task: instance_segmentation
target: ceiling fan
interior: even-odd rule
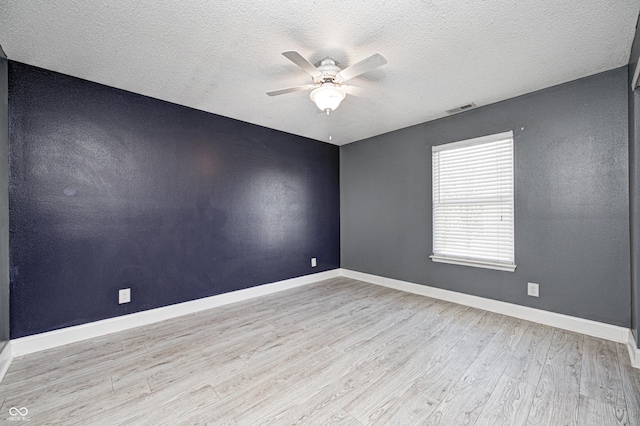
[[[324,111],[328,114],[338,107],[347,94],[356,95],[362,89],[349,85],[342,84],[347,81],[366,72],[370,71],[387,63],[386,59],[381,55],[377,53],[359,62],[344,69],[339,68],[333,60],[328,58],[321,61],[320,65],[316,67],[294,50],[281,53],[311,76],[313,80],[312,84],[303,85],[267,92],[270,97],[294,92],[311,90],[310,98],[317,106],[319,110]]]

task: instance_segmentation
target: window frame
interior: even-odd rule
[[[432,236],[432,253],[429,257],[433,262],[467,266],[497,270],[511,272],[515,271],[517,266],[515,262],[515,143],[513,130],[510,131],[469,139],[432,146]],[[511,239],[513,250],[511,263],[503,262],[495,262],[459,257],[454,257],[439,255],[435,253],[436,220],[435,215],[436,204],[435,195],[435,189],[436,180],[434,164],[434,154],[438,152],[479,145],[487,143],[502,141],[509,138],[511,145],[511,198],[513,218],[513,222],[511,228]],[[438,173],[442,172],[439,168]]]

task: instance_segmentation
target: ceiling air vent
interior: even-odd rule
[[[471,109],[477,106],[476,105],[474,102],[468,104],[448,110],[446,112],[451,115],[454,114],[467,110]]]

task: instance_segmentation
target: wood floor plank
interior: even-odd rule
[[[63,378],[59,380],[45,383],[35,382],[28,380],[21,383],[24,385],[17,390],[13,386],[11,390],[5,392],[7,403],[11,406],[18,404],[34,404],[34,402],[47,399],[64,399],[72,397],[75,394],[102,392],[110,392],[113,390],[111,378],[107,375],[103,373],[86,372],[88,374],[77,375],[67,379]],[[26,386],[30,382],[34,386]]]
[[[326,360],[337,358],[339,353],[327,347],[316,348],[312,353],[313,358],[311,359],[301,354],[296,353],[288,358],[284,359],[283,365],[287,365],[287,369],[278,368],[276,360],[271,361],[267,367],[261,365],[259,369],[255,369],[243,370],[241,374],[231,377],[230,380],[224,380],[219,383],[214,385],[214,389],[219,396],[224,399],[229,398],[236,393],[245,395],[253,392],[262,394],[275,383],[294,379],[295,373],[299,371],[305,371],[305,369],[317,362],[324,364]]]
[[[205,385],[200,387],[195,387],[189,392],[180,397],[161,404],[153,404],[156,406],[147,412],[138,414],[128,419],[126,425],[163,425],[176,424],[182,421],[189,421],[192,425],[197,420],[193,417],[193,413],[197,412],[208,406],[214,401],[218,400],[218,397],[210,386]]]
[[[299,315],[302,310],[297,311],[298,315],[293,317],[284,311],[289,318],[295,320],[295,324],[305,329],[316,327],[326,328],[328,323],[339,321],[351,321],[355,318],[361,317],[385,307],[376,302],[380,297],[389,298],[399,298],[403,295],[391,294],[389,289],[385,288],[379,288],[355,299],[347,299],[341,300],[333,298],[331,303],[317,303],[317,311],[325,321],[317,321],[317,316],[308,314],[309,310],[305,308],[305,315]]]
[[[0,386],[1,411],[6,414],[11,406],[28,408],[32,425],[140,424],[175,425],[208,424],[238,426],[342,424],[346,425],[477,424],[541,425],[560,424],[626,424],[640,426],[640,370],[632,368],[624,346],[451,303],[343,278],[338,278],[52,349],[15,359]]]
[[[319,387],[323,387],[333,380],[333,375],[330,370],[335,369],[339,371],[343,369],[343,365],[339,352],[331,350],[325,355],[321,355],[300,369],[293,368],[281,371],[267,382],[253,388],[247,393],[243,393],[239,396],[247,402],[236,409],[235,421],[241,426],[245,425],[250,426],[260,423],[260,419],[289,406],[291,401],[297,401],[304,400]]]
[[[266,425],[281,424],[296,425],[309,424],[329,417],[347,403],[358,390],[363,388],[370,382],[375,382],[383,375],[386,369],[374,359],[368,359],[361,363],[348,374],[341,378],[325,386],[305,399],[292,401],[293,403],[273,413],[269,413],[256,425]]]
[[[616,346],[620,368],[623,389],[625,398],[629,421],[632,426],[640,426],[640,369],[631,366],[627,349],[624,344],[619,344]]]
[[[361,370],[362,363],[374,363],[373,372],[383,372],[400,362],[398,357],[406,357],[405,350],[407,343],[415,343],[415,333],[429,329],[439,318],[432,317],[430,321],[411,321],[404,330],[400,329],[394,330],[398,333],[394,339],[386,340],[380,337],[372,340],[372,344],[376,342],[374,346],[368,347],[362,346],[350,353],[348,357],[330,367],[337,372],[338,377],[345,377],[352,374],[352,370]],[[258,408],[253,407],[254,415],[259,413],[267,419],[272,418],[277,419],[283,414],[279,411],[273,411],[277,408],[288,408],[274,405],[263,404]],[[233,400],[231,404],[227,404],[224,409],[243,411],[243,407],[238,406]],[[326,404],[323,399],[321,411],[325,411],[331,404]],[[363,384],[377,380],[370,375]],[[344,397],[349,393],[339,390],[340,397]],[[330,390],[331,402],[335,404],[336,400]],[[294,419],[298,422],[307,412]],[[288,409],[296,410],[298,403]],[[318,410],[313,409],[315,415],[319,415]],[[291,402],[299,401],[300,395],[295,399]],[[340,368],[344,368],[345,373],[340,373]],[[315,405],[302,404],[311,408]],[[273,365],[272,368],[278,368],[278,365]],[[356,386],[358,390],[364,386]],[[356,375],[361,372],[356,371]],[[367,371],[368,367],[363,369]]]
[[[38,396],[33,402],[20,399],[20,403],[26,402],[25,406],[29,409],[29,414],[32,419],[31,424],[49,423],[58,424],[89,424],[86,419],[100,413],[109,411],[115,407],[126,407],[133,411],[135,404],[130,403],[137,398],[151,395],[147,386],[125,387],[115,391],[103,386],[91,386],[76,392],[72,392],[62,398],[52,394]],[[13,402],[10,406],[18,406]]]
[[[217,405],[215,404],[201,404],[181,413],[178,418],[174,419],[171,425],[186,425],[184,426],[201,425],[230,426],[238,426],[230,412],[223,410],[219,410]],[[145,423],[140,424],[145,425]]]
[[[127,398],[105,404],[93,404],[81,413],[73,413],[68,419],[63,416],[64,424],[77,425],[128,424],[133,422],[145,424],[144,418],[151,418],[157,419],[159,415],[177,415],[201,406],[206,405],[218,400],[217,396],[210,386],[198,385],[192,388],[176,389],[165,389],[150,393],[132,394]],[[158,423],[151,421],[146,424],[174,424],[170,418]],[[171,407],[175,410],[173,414],[163,410],[162,407]]]
[[[534,401],[530,410],[527,424],[532,426],[561,425],[578,425],[578,419],[583,338],[585,337],[571,332],[555,329],[547,359],[537,386]]]
[[[160,351],[164,351],[169,348],[177,346],[204,346],[223,345],[227,347],[234,343],[246,345],[248,340],[252,338],[258,338],[267,333],[275,331],[275,327],[267,322],[260,321],[252,324],[241,324],[243,328],[239,328],[237,333],[220,335],[213,329],[207,326],[203,327],[198,326],[192,330],[184,326],[181,331],[163,335],[148,335],[145,341],[145,346],[148,352]]]
[[[402,308],[398,309],[398,306],[392,305],[394,308],[386,306],[376,321],[368,323],[366,327],[361,332],[353,333],[340,341],[330,345],[335,349],[342,352],[351,350],[359,345],[364,344],[379,335],[386,333],[388,329],[392,328],[415,315],[415,310],[416,306],[425,307],[430,305],[419,304],[401,304]],[[415,301],[419,301],[419,299],[413,298],[409,298]]]
[[[124,355],[123,348],[121,342],[105,342],[104,339],[99,338],[94,340],[70,344],[67,352],[60,348],[56,348],[38,353],[20,360],[13,362],[2,383],[15,383],[33,377],[52,379],[51,378],[71,375],[75,372],[82,371],[88,365],[92,365],[96,362],[109,362]]]
[[[264,424],[306,424],[312,419],[324,418],[337,409],[344,406],[370,387],[377,383],[391,370],[395,370],[405,363],[412,354],[421,348],[415,346],[416,342],[415,336],[440,324],[442,319],[436,316],[416,315],[399,327],[395,328],[385,336],[377,336],[369,341],[367,345],[361,345],[349,352],[348,357],[351,361],[352,367],[334,382],[324,387],[304,401],[299,403],[295,403],[276,413],[272,413],[265,416]],[[443,303],[443,309],[450,306]]]
[[[111,377],[112,392],[150,392],[152,391],[146,378],[142,377],[123,376],[118,378]]]
[[[389,370],[381,380],[385,387],[373,385],[361,392],[359,396],[344,407],[347,412],[364,424],[372,423],[378,416],[398,398],[424,374],[428,361],[445,353],[463,337],[466,330],[482,318],[482,311],[471,309],[459,312],[459,315],[452,315],[449,322],[445,325],[437,328],[421,339],[414,342],[414,350],[404,362]],[[424,347],[431,348],[425,352]],[[416,346],[416,342],[422,342]]]
[[[508,376],[503,375],[497,384],[487,403],[481,413],[476,422],[477,425],[487,425],[520,426],[526,425],[530,408],[535,395],[535,386],[516,380]]]
[[[613,406],[585,396],[581,394],[580,398],[579,417],[578,424],[581,426],[616,426],[629,425],[629,421],[626,409],[626,407]]]
[[[400,365],[396,368],[389,370],[374,384],[369,386],[365,386],[352,401],[344,407],[345,411],[364,424],[369,424],[374,423],[377,419],[383,415],[385,411],[398,402],[421,373],[425,357],[420,356],[419,348],[416,348],[411,357],[406,360],[404,364]],[[385,386],[379,386],[382,382]]]
[[[389,407],[385,407],[381,414],[373,424],[375,426],[395,426],[418,425],[424,423],[437,407],[439,401],[432,398],[419,391],[415,386],[412,386]]]
[[[447,394],[485,347],[505,321],[506,317],[486,311],[477,323],[472,326],[452,348],[441,355],[431,359],[426,363],[424,373],[415,383],[416,388],[435,399],[440,400]]]
[[[142,336],[132,338],[124,339],[123,338],[122,343],[123,351],[130,353],[134,353],[138,352],[143,353],[148,353],[145,343],[147,339],[143,334]]]
[[[439,425],[445,426],[454,425],[459,426],[470,425],[474,425],[484,406],[490,397],[489,393],[470,385],[462,383],[458,383],[450,391],[424,423],[425,426],[432,426]]]
[[[152,391],[156,391],[166,387],[180,386],[180,384],[192,377],[196,377],[200,378],[202,384],[214,384],[235,374],[240,374],[247,369],[247,365],[240,357],[217,364],[208,359],[204,359],[199,362],[190,363],[179,368],[171,368],[159,370],[155,374],[145,375]]]
[[[349,353],[349,357],[341,357],[322,373],[324,377],[328,372],[334,376],[345,377],[353,374],[353,366],[370,361],[380,365],[387,365],[387,371],[375,368],[378,374],[382,371],[382,377],[389,370],[396,370],[411,360],[415,362],[416,354],[420,348],[415,345],[416,341],[413,335],[429,329],[429,325],[437,324],[437,317],[429,316],[429,321],[411,321],[412,326],[407,334],[398,336],[393,345],[378,336],[370,340],[371,345],[361,345]],[[256,424],[258,418],[278,418],[281,414],[280,410],[293,408],[283,406],[281,402],[288,399],[284,395],[277,403],[265,404],[251,408],[251,415],[243,414],[235,417],[238,424]],[[307,382],[305,386],[322,387],[332,381],[331,376],[320,378],[312,382]],[[296,396],[290,400],[299,400],[309,394],[308,389],[298,389],[293,388],[286,391]],[[363,383],[357,391],[362,392],[365,388],[364,384],[371,384],[380,379],[381,375],[377,374],[377,378],[368,376],[368,383]],[[411,350],[407,350],[410,345],[416,346]],[[419,320],[420,315],[416,315]],[[398,348],[403,349],[398,352]]]
[[[347,413],[341,410],[324,421],[316,424],[320,426],[363,426],[363,425]],[[315,422],[310,423],[315,425]]]
[[[545,325],[532,323],[530,324],[518,345],[505,370],[505,374],[515,379],[535,386],[539,381],[542,370],[546,362],[548,351],[553,335],[554,328]]]
[[[471,384],[490,393],[493,391],[523,335],[524,335],[529,324],[526,321],[508,317],[504,323],[463,375],[461,380],[466,383]]]
[[[595,338],[588,336],[584,336],[584,346],[581,377],[580,394],[600,401],[600,402],[616,406],[625,406],[626,404],[622,387],[619,362],[615,343]]]
[[[168,351],[162,352],[156,351],[139,356],[132,357],[129,359],[123,358],[121,363],[114,364],[110,370],[115,381],[125,378],[129,378],[136,377],[145,379],[159,371],[170,369],[175,366],[179,366],[187,364],[192,360],[199,359],[202,355],[201,351],[193,350],[180,350],[181,346],[177,346]]]

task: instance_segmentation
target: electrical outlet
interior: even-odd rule
[[[535,297],[539,297],[539,284],[529,282],[528,285],[528,295],[531,296]]]
[[[317,261],[315,257],[313,258],[311,258],[311,267],[316,267],[317,265]]]
[[[129,303],[131,301],[130,288],[125,288],[127,289],[120,289],[119,292],[119,304]]]

